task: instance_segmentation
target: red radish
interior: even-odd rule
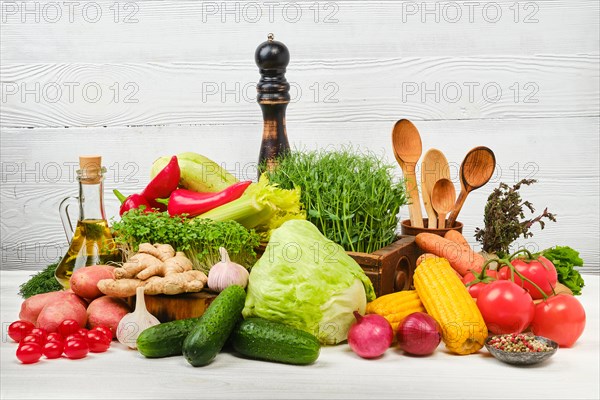
[[[398,327],[397,336],[398,344],[401,349],[407,353],[414,355],[428,355],[433,353],[438,346],[442,337],[439,325],[432,317],[427,314],[420,312],[416,312],[407,316]]]
[[[393,340],[394,333],[390,323],[384,317],[374,314],[370,314],[363,316],[356,310],[354,314],[357,321],[350,327],[348,334],[348,342],[352,350],[358,355],[363,358],[375,358],[381,356],[390,346]]]

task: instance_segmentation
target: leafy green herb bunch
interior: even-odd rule
[[[301,188],[301,200],[307,212],[307,218],[329,239],[343,246],[345,250],[370,253],[393,242],[396,236],[397,216],[400,207],[407,204],[407,199],[404,182],[395,179],[393,175],[394,166],[384,162],[381,157],[372,152],[359,150],[348,145],[335,150],[293,151],[281,158],[276,168],[268,173],[269,180],[285,189]]]

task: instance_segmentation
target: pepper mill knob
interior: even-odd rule
[[[259,176],[264,169],[272,170],[278,158],[290,150],[285,125],[285,112],[290,99],[289,90],[290,86],[285,77],[286,68],[290,60],[290,54],[285,44],[274,40],[273,34],[269,34],[268,39],[257,47],[255,54],[255,61],[261,75],[260,80],[257,85],[257,100],[262,110],[264,123],[262,140],[259,158]]]

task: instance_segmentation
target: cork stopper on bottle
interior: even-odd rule
[[[81,174],[81,183],[86,184],[96,184],[100,182],[102,178],[101,156],[97,155],[84,155],[79,157],[80,168]]]

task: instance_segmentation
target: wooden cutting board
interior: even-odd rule
[[[161,323],[182,319],[198,317],[203,314],[217,294],[206,291],[195,293],[190,293],[175,295],[145,295],[145,301],[147,310],[153,315],[157,317]],[[135,295],[127,299],[129,304],[133,309],[135,306]]]

